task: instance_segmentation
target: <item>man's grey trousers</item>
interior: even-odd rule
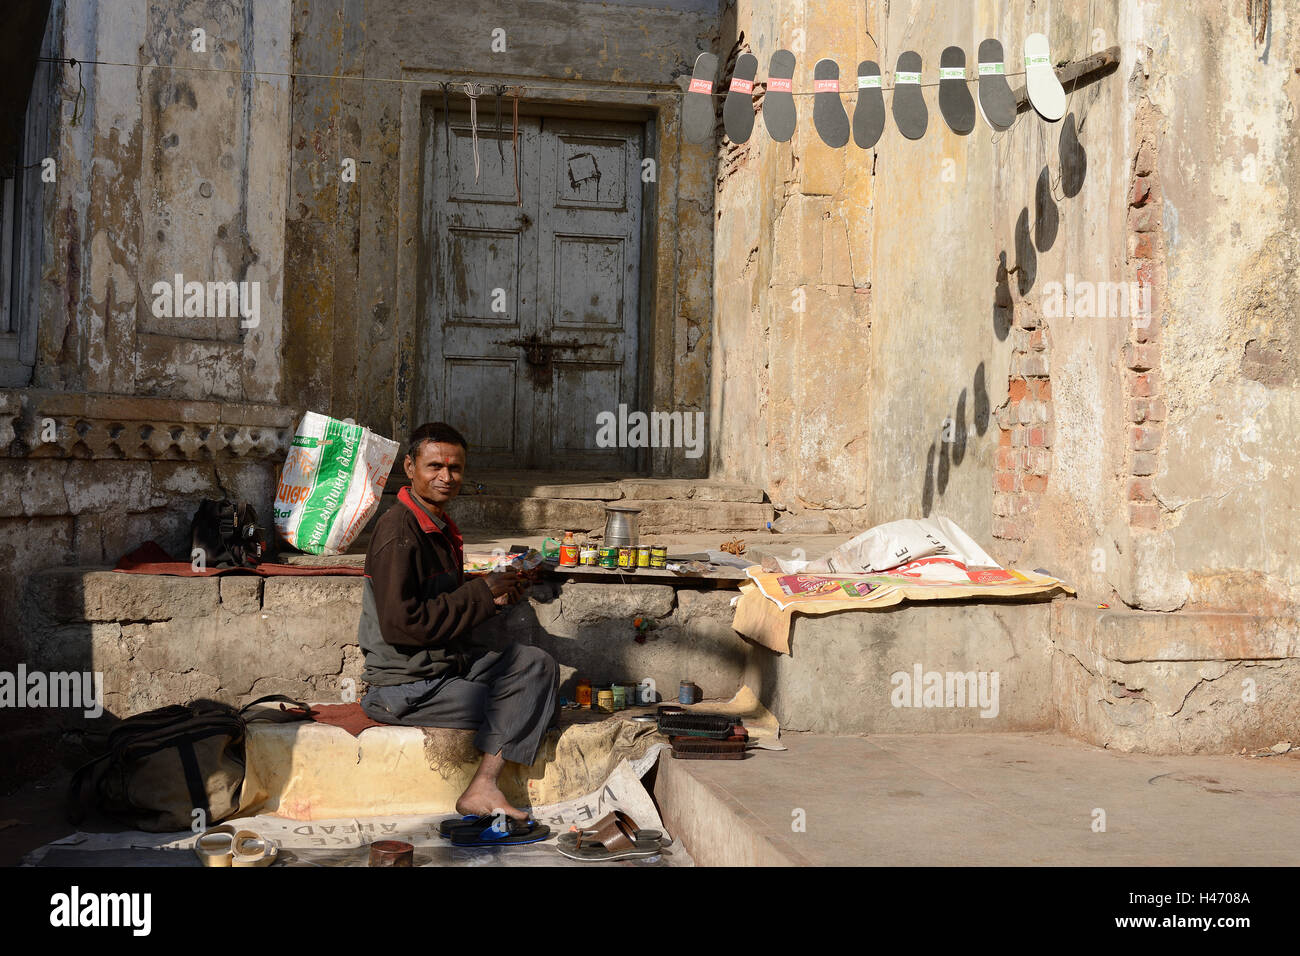
[[[478,730],[473,744],[488,756],[499,752],[506,760],[531,766],[542,740],[555,715],[558,697],[559,669],[554,659],[542,649],[527,645],[513,645],[502,651],[488,651],[473,659],[466,675],[438,678],[385,687],[372,687],[361,701],[362,709],[375,721],[392,724]]]

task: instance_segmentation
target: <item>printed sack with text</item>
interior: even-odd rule
[[[274,514],[275,528],[285,542],[303,552],[332,555],[344,552],[373,516],[398,450],[398,444],[361,426],[307,411],[298,427],[277,487]]]

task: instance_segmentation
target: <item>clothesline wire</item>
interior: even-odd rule
[[[428,79],[355,75],[308,73],[285,71],[188,66],[150,63],[144,64],[118,61],[85,60],[68,57],[41,57],[40,62],[55,62],[78,66],[84,65],[134,68],[138,70],[167,70],[187,72],[258,76],[297,79],[319,79],[345,81],[429,85]],[[627,86],[608,86],[573,84],[558,86],[539,85],[531,81],[520,80],[520,85],[526,85],[529,91],[578,92],[610,92],[615,93],[638,92],[635,88]],[[650,95],[687,95],[686,91],[674,89],[659,90],[641,90]],[[467,82],[484,82],[485,78],[480,76],[473,80],[456,80],[453,85],[463,86]],[[942,81],[916,83],[907,86],[938,87]],[[709,94],[690,94],[722,97],[728,95],[728,90],[719,90]],[[793,96],[815,96],[819,94],[814,91],[794,91]],[[1026,75],[1024,71],[999,74],[1009,77]],[[978,82],[979,76],[965,78],[966,83]],[[878,89],[892,91],[893,85],[883,85]],[[765,85],[765,81],[758,81],[755,85]],[[851,88],[839,92],[852,92]]]

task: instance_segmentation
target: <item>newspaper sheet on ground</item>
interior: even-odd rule
[[[571,827],[587,825],[615,809],[625,811],[642,829],[665,829],[653,801],[640,779],[655,763],[668,745],[659,743],[638,759],[622,761],[598,789],[577,798],[530,809],[535,819],[552,829],[547,841],[525,846],[486,848],[457,848],[438,835],[438,823],[455,814],[355,818],[304,822],[266,814],[222,821],[252,830],[275,844],[281,852],[277,866],[367,866],[369,844],[378,840],[401,840],[413,844],[415,866],[592,866],[560,855],[554,847],[559,836]],[[138,832],[96,833],[79,832],[34,850],[23,862],[35,866],[200,866],[193,850],[196,832],[161,834]],[[691,866],[694,862],[676,839],[656,857],[620,862],[628,866]]]

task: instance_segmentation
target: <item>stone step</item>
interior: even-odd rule
[[[484,493],[461,494],[449,509],[462,531],[502,530],[555,532],[570,530],[588,534],[604,530],[606,504],[611,503],[642,508],[638,521],[641,534],[683,534],[718,531],[755,533],[775,518],[772,505],[764,501],[761,489],[740,485],[680,480],[630,479],[614,483],[595,484],[512,486],[492,487],[484,484]],[[397,503],[397,488],[391,488],[381,499],[375,519]],[[354,544],[350,551],[365,550]]]

